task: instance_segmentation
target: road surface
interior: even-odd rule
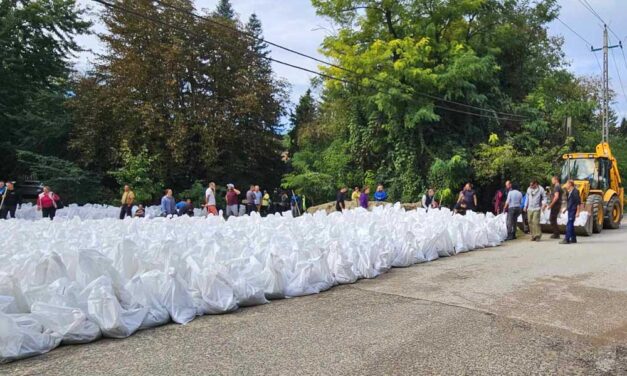
[[[560,245],[546,238],[538,244],[523,238],[496,248],[476,251],[402,269],[394,269],[376,279],[338,287],[318,295],[272,302],[267,305],[243,309],[231,314],[201,317],[184,326],[170,325],[139,332],[125,340],[104,339],[91,344],[61,347],[45,355],[0,366],[0,374],[23,375],[138,375],[142,374],[213,375],[363,375],[367,374],[518,375],[542,374],[627,375],[627,228],[618,229],[589,238],[581,238],[578,245]]]

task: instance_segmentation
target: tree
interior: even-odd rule
[[[138,153],[133,153],[125,141],[121,147],[122,166],[117,170],[108,173],[114,177],[120,186],[130,185],[134,191],[137,202],[149,202],[157,195],[161,192],[163,188],[162,183],[155,181],[153,173],[155,167],[154,165],[158,158],[155,156],[149,156],[147,148],[142,148]]]
[[[299,147],[299,137],[305,137],[305,130],[307,125],[313,125],[313,123],[317,121],[317,106],[315,100],[312,95],[311,89],[308,89],[300,98],[298,103],[294,111],[290,113],[290,119],[291,129],[288,133],[290,140],[290,153],[293,154]]]
[[[224,22],[217,13],[201,19],[193,16],[194,8],[191,0],[175,0],[171,5],[188,11],[181,12],[148,0],[123,0],[123,6],[152,18],[137,17],[119,9],[108,9],[101,15],[109,32],[100,36],[108,50],[93,72],[77,80],[71,105],[75,123],[72,134],[71,146],[82,165],[104,172],[115,171],[124,166],[123,144],[135,152],[145,150],[157,159],[151,166],[151,176],[178,191],[184,190],[197,181],[233,182],[237,184],[256,183],[269,187],[277,186],[284,171],[280,156],[281,152],[279,126],[286,98],[286,85],[275,78],[266,58],[267,46],[239,33],[215,26],[214,22]],[[261,23],[253,20],[249,29],[262,36]],[[233,17],[233,27],[244,29],[237,18]],[[231,3],[223,2],[220,8],[224,10]]]
[[[90,23],[81,19],[83,11],[78,8],[74,0],[44,1],[45,0],[27,1],[14,0],[0,2],[0,83],[0,132],[2,139],[18,147],[37,152],[60,155],[64,154],[65,143],[69,129],[68,116],[63,106],[68,88],[67,82],[70,71],[68,59],[73,53],[79,50],[74,38],[78,35],[86,33]]]
[[[60,0],[54,1],[36,0],[30,1],[14,0],[0,2],[0,83],[0,141],[8,142],[17,147],[40,153],[65,156],[66,143],[70,127],[69,116],[64,106],[69,88],[68,79],[71,69],[67,59],[80,49],[75,41],[75,37],[88,31],[90,23],[81,19],[84,11],[79,9],[74,0]]]
[[[501,173],[489,175],[489,158],[498,157],[492,149],[514,150],[516,157],[537,156],[521,161],[540,168],[539,174],[556,163],[553,153],[564,146],[566,139],[561,129],[566,114],[577,117],[578,125],[593,117],[596,103],[583,88],[585,84],[566,71],[560,38],[548,37],[547,24],[557,16],[558,6],[555,0],[547,0],[531,3],[525,1],[463,0],[453,2],[356,0],[312,0],[317,12],[335,24],[338,32],[325,38],[321,51],[337,65],[322,67],[323,72],[342,81],[324,78],[320,105],[322,124],[340,113],[344,122],[331,128],[334,134],[325,141],[326,145],[340,142],[347,146],[346,164],[352,167],[351,176],[358,181],[374,174],[376,180],[386,183],[393,199],[411,201],[419,199],[427,184],[437,184],[448,190],[457,190],[459,181],[444,181],[444,175],[462,159],[465,164],[460,175],[468,179],[478,178],[488,192],[497,183]],[[503,140],[503,145],[479,146],[492,134]],[[294,156],[311,146],[300,141]],[[518,114],[527,118],[501,114],[494,111]],[[327,171],[313,168],[308,173]],[[332,104],[342,104],[342,111]]]
[[[216,8],[215,14],[219,17],[232,21],[235,20],[236,15],[229,0],[220,0]]]

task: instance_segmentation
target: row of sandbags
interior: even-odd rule
[[[62,343],[81,343],[94,341],[100,337],[125,338],[138,330],[173,322],[184,324],[200,315],[230,312],[240,307],[265,304],[270,300],[318,293],[338,284],[352,283],[361,278],[373,278],[393,267],[403,267],[475,249],[499,245],[506,236],[505,217],[470,213],[465,216],[453,215],[449,210],[405,211],[399,205],[374,208],[372,212],[361,209],[329,214],[321,212],[296,218],[277,215],[262,218],[256,215],[226,219],[220,217],[191,217],[117,220],[113,219],[89,220],[72,219],[58,222],[13,220],[0,223],[0,232],[7,235],[0,238],[0,363],[49,351]]]
[[[120,214],[120,207],[97,204],[87,204],[83,205],[71,204],[57,210],[55,214],[55,220],[82,219],[82,220],[95,219],[118,218]],[[16,210],[16,218],[27,220],[38,220],[42,219],[42,212],[38,211],[36,206],[31,203],[26,203]],[[161,213],[161,206],[150,206],[145,208],[145,217],[150,218],[160,217]],[[200,216],[206,213],[197,207],[194,211],[195,216]],[[136,212],[137,206],[132,207],[132,215]]]

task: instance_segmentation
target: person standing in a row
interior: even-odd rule
[[[174,198],[172,189],[166,189],[165,194],[161,200],[161,216],[165,217],[177,215],[176,203]]]
[[[346,205],[345,204],[347,188],[343,187],[338,192],[336,198],[336,211],[340,211],[340,212],[346,209]]]
[[[369,198],[369,196],[370,188],[366,186],[366,187],[363,188],[363,190],[360,195],[359,199],[359,203],[360,207],[365,208],[363,209],[368,209],[369,203],[368,204]]]
[[[517,220],[521,213],[522,193],[518,189],[518,185],[513,185],[507,196],[503,210],[507,212],[507,222],[508,236],[506,240],[512,240],[516,239]]]
[[[227,192],[225,197],[227,206],[226,209],[226,214],[227,218],[231,216],[235,216],[235,217],[239,216],[239,201],[238,196],[240,195],[240,191],[236,189],[233,184],[227,184]]]
[[[57,207],[57,203],[60,199],[58,195],[51,191],[49,186],[44,186],[43,192],[39,194],[37,201],[37,210],[42,211],[42,216],[45,218],[50,218],[50,220],[53,220],[55,216]]]
[[[246,214],[249,215],[253,212],[256,212],[256,205],[255,201],[256,199],[255,186],[253,185],[252,184],[246,194],[246,201],[247,199],[246,208]]]
[[[7,182],[5,191],[0,196],[0,219],[6,219],[8,214],[10,214],[11,218],[15,218],[15,215],[17,207],[22,205],[21,194],[17,193],[12,182]]]
[[[551,237],[553,239],[560,239],[560,233],[558,225],[558,218],[561,211],[562,199],[563,191],[558,177],[553,175],[552,180],[552,186],[551,201],[548,206],[550,210],[550,222],[553,233]]]
[[[568,193],[567,204],[568,219],[566,229],[565,239],[560,242],[560,244],[572,244],[577,243],[577,240],[574,227],[575,218],[579,217],[581,206],[581,200],[579,192],[576,188],[574,184],[573,180],[569,180],[566,185],[567,195]]]
[[[472,187],[472,184],[468,181],[459,195],[458,203],[464,203],[467,210],[475,211],[478,203],[476,194]]]
[[[216,186],[214,182],[210,182],[207,189],[205,193],[205,202],[207,213],[208,215],[212,215],[217,216],[218,212],[216,202]]]
[[[124,185],[123,192],[121,200],[121,208],[119,218],[123,219],[127,216],[132,217],[132,209],[135,198],[134,192],[130,189],[129,185]]]
[[[542,234],[540,222],[541,211],[544,209],[545,193],[544,189],[539,185],[538,181],[534,179],[531,183],[527,191],[527,199],[523,210],[527,213],[530,229],[532,241],[540,241]]]

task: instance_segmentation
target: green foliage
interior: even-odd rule
[[[158,157],[149,155],[147,148],[141,148],[138,152],[134,153],[129,147],[127,143],[122,143],[120,150],[120,157],[122,161],[122,165],[118,170],[108,172],[115,179],[120,186],[129,185],[135,193],[136,201],[141,202],[149,202],[158,196],[162,191],[162,183],[154,180],[155,172],[158,167],[155,163]]]
[[[438,192],[443,191],[448,191],[448,193],[442,192],[444,198],[448,199],[451,192],[456,192],[460,190],[464,183],[470,180],[469,169],[469,164],[466,158],[459,155],[455,155],[447,161],[444,161],[440,159],[436,159],[431,166],[429,171],[428,178],[429,186]],[[450,204],[448,201],[446,204]]]
[[[280,122],[287,96],[286,83],[275,78],[266,56],[269,52],[266,44],[224,28],[216,28],[214,22],[230,22],[233,26],[258,36],[263,36],[261,23],[257,17],[251,17],[247,25],[242,25],[228,0],[221,1],[216,11],[201,19],[187,13],[195,11],[192,0],[174,0],[167,3],[189,11],[181,12],[148,0],[122,0],[123,6],[179,28],[172,28],[144,19],[132,16],[118,9],[105,9],[100,18],[108,30],[99,36],[106,47],[106,53],[95,70],[75,83],[75,95],[70,102],[74,123],[70,145],[82,166],[104,173],[119,168],[117,146],[127,142],[131,150],[147,150],[148,155],[155,156],[153,175],[176,191],[186,189],[196,181],[232,182],[240,185],[255,183],[267,187],[277,187],[286,166],[281,157]]]
[[[86,33],[90,22],[81,19],[83,11],[79,10],[74,0],[28,0],[0,1],[0,141],[9,142],[17,148],[50,155],[65,156],[70,117],[63,105],[68,91],[67,83],[70,70],[68,58],[79,49],[74,39],[77,35]]]
[[[207,188],[202,181],[197,180],[188,189],[183,191],[178,194],[174,194],[182,200],[191,199],[194,205],[197,207],[200,205],[204,204],[205,198],[205,193]]]
[[[103,193],[100,183],[100,177],[82,169],[72,162],[54,157],[40,155],[29,151],[17,150],[17,161],[19,176],[28,176],[34,179],[42,181],[44,185],[49,185],[51,189],[59,194],[64,202],[69,203],[77,203],[81,204],[93,202],[102,202],[106,198]]]

